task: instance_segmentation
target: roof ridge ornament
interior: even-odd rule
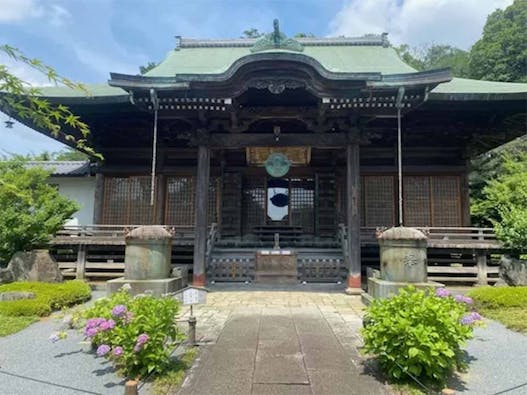
[[[286,35],[280,32],[279,23],[278,19],[274,19],[273,24],[274,29],[273,33],[267,34],[263,37],[255,42],[255,43],[250,50],[252,52],[258,52],[271,49],[281,49],[299,52],[303,52],[304,48],[302,44],[296,40],[291,38],[287,38]]]

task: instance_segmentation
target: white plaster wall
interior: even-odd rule
[[[93,224],[95,187],[95,177],[52,177],[48,180],[50,184],[57,185],[61,194],[73,200],[79,204],[80,210],[76,212],[71,220],[66,223],[66,225],[86,225]]]

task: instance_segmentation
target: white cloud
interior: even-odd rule
[[[0,22],[18,22],[28,18],[37,16],[41,13],[41,9],[35,4],[34,0],[0,0]]]
[[[13,59],[9,57],[4,53],[0,53],[0,64],[5,65],[10,73],[33,86],[48,86],[52,84],[47,78],[44,74],[36,70],[24,63]]]
[[[18,23],[30,19],[41,19],[55,27],[63,25],[66,21],[70,20],[71,16],[70,12],[65,8],[57,4],[43,4],[33,0],[0,0],[0,23]]]
[[[414,46],[418,46],[431,43],[448,44],[467,50],[481,35],[487,16],[497,8],[504,8],[512,4],[512,0],[406,0],[402,2],[395,0],[354,0],[346,3],[330,24],[331,35],[360,36],[364,34],[388,32],[390,41],[395,44],[405,43]]]

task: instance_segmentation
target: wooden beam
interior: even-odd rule
[[[198,148],[198,164],[196,186],[196,195],[195,202],[196,206],[195,215],[195,228],[194,251],[193,276],[193,285],[198,286],[205,286],[206,281],[205,272],[207,233],[207,220],[208,198],[210,171],[210,147],[201,144]]]
[[[360,235],[360,154],[358,141],[347,145],[346,150],[346,210],[347,238],[348,240],[347,245],[346,264],[349,269],[346,294],[356,294],[361,293],[361,258]]]
[[[284,133],[280,135],[277,141],[275,136],[271,133],[241,133],[237,134],[224,133],[220,134],[210,134],[210,146],[214,148],[244,148],[248,146],[308,146],[318,148],[341,148],[345,147],[347,140],[346,134],[342,133]]]
[[[477,284],[483,286],[488,285],[487,260],[487,251],[483,250],[479,250],[476,252],[477,274]]]

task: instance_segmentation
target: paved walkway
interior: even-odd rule
[[[207,304],[196,309],[198,336],[202,344],[200,356],[181,388],[179,394],[345,394],[376,395],[386,393],[386,389],[367,370],[357,349],[361,343],[357,333],[361,325],[362,305],[359,297],[344,295],[342,286],[323,285],[295,286],[283,291],[261,287],[247,286],[250,292],[239,286],[213,286],[214,292],[209,294]]]

